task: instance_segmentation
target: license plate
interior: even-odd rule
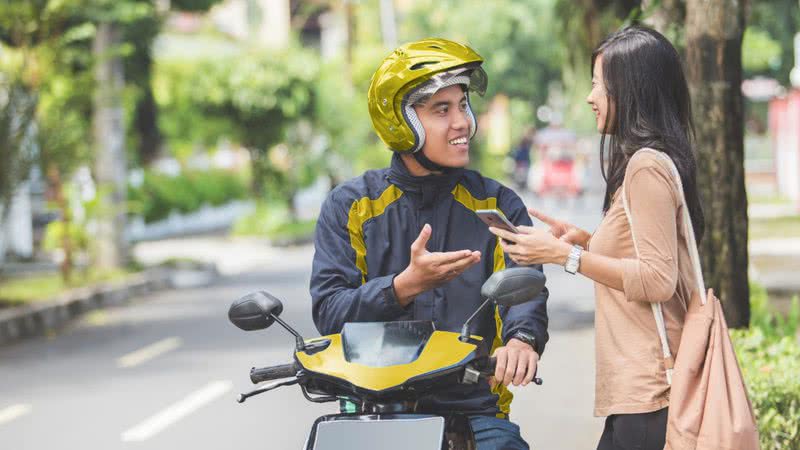
[[[445,423],[443,417],[426,417],[422,418],[375,420],[337,420],[318,423],[313,450],[372,450],[376,449],[387,450],[406,450],[410,449],[429,450],[441,450]]]

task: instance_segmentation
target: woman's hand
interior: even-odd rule
[[[520,233],[516,234],[494,227],[489,227],[489,231],[501,238],[501,245],[505,253],[518,265],[529,265],[550,263],[564,265],[573,245],[557,238],[552,233],[525,226],[517,226]]]
[[[580,228],[567,222],[561,221],[551,217],[533,208],[528,208],[528,213],[532,216],[549,226],[549,232],[555,237],[561,240],[569,243],[573,245],[579,245],[585,249],[588,245],[591,234]]]

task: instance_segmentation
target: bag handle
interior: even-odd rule
[[[679,173],[671,158],[661,152],[650,149],[640,149],[639,152],[646,151],[654,154],[661,159],[670,167],[673,179],[678,188],[683,207],[683,224],[685,233],[688,238],[689,251],[700,297],[702,304],[705,305],[707,299],[696,240],[689,213]],[[663,358],[668,362],[666,370],[667,383],[671,386],[673,368],[671,367],[673,359],[668,343],[663,311],[660,303],[651,303],[651,308],[653,313],[661,343]],[[621,193],[626,216],[628,220],[635,251],[638,259],[640,256],[634,231],[633,222],[627,199],[624,179]]]

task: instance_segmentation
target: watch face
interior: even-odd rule
[[[576,273],[578,268],[580,259],[581,251],[579,247],[575,246],[572,250],[569,255],[566,263],[564,267],[566,271],[572,274]]]
[[[576,271],[577,265],[577,261],[573,260],[569,260],[565,267],[567,269],[566,270],[574,273]]]

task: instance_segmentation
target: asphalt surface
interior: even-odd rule
[[[137,250],[144,259],[167,255],[196,257],[217,262],[225,275],[210,285],[158,293],[140,298],[126,305],[88,314],[57,334],[0,348],[0,450],[45,449],[300,449],[316,416],[336,412],[336,405],[307,403],[296,386],[284,388],[236,404],[236,394],[252,389],[248,376],[249,367],[289,362],[294,339],[277,326],[264,331],[242,332],[227,321],[229,303],[248,292],[265,289],[285,302],[282,317],[307,337],[317,335],[311,320],[308,286],[312,246],[275,250],[255,241],[232,241],[213,237],[151,243]],[[549,305],[551,339],[539,369],[545,385],[515,389],[512,417],[534,449],[564,449],[595,448],[603,422],[591,416],[594,391],[593,302],[592,282],[565,274],[561,268],[551,267],[546,270],[551,297]],[[590,197],[573,203],[554,199],[525,199],[545,210],[593,230],[599,218],[599,199]]]

